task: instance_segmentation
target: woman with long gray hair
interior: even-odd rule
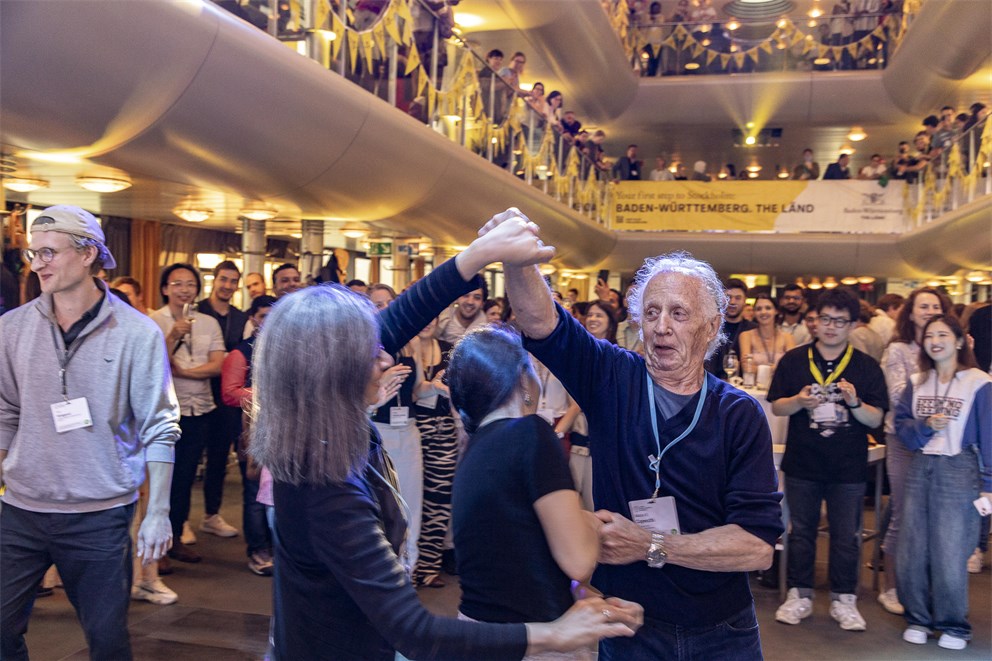
[[[438,267],[378,315],[370,301],[336,285],[307,288],[279,300],[255,349],[252,454],[274,477],[275,534],[273,651],[275,659],[393,660],[397,651],[412,659],[519,659],[527,653],[575,649],[607,636],[632,635],[643,619],[640,606],[619,600],[588,599],[577,604],[554,623],[492,624],[462,622],[434,616],[422,607],[399,557],[406,532],[404,508],[390,463],[365,409],[379,399],[380,378],[396,352],[458,296],[481,287],[477,272],[492,261],[531,264],[549,259],[554,252],[536,240],[536,226],[523,219],[504,222],[506,229],[478,239],[464,252]],[[511,209],[498,217],[511,218],[519,213]]]

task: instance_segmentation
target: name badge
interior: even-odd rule
[[[51,404],[51,409],[56,432],[61,433],[92,426],[92,420],[86,397]]]
[[[811,416],[813,421],[818,422],[832,422],[837,419],[836,406],[833,402],[826,402],[828,403],[821,404],[814,408]]]
[[[637,525],[650,531],[670,535],[680,534],[680,528],[675,500],[671,495],[654,499],[635,500],[629,502],[632,519]]]
[[[407,425],[409,418],[409,408],[404,406],[400,406],[396,407],[390,407],[390,416],[389,425],[392,427],[401,427]]]

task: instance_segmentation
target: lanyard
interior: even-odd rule
[[[947,415],[947,398],[950,390],[954,383],[957,374],[952,375],[944,391],[943,396],[938,397],[939,374],[934,369],[934,405],[939,414]]]
[[[65,401],[68,402],[66,373],[69,362],[85,339],[85,336],[77,337],[73,343],[71,349],[65,348],[60,348],[56,337],[54,324],[50,324],[50,329],[52,338],[60,368],[59,375],[62,395]]]
[[[826,386],[837,380],[837,378],[841,375],[848,365],[853,354],[853,346],[849,344],[845,353],[838,367],[825,379],[814,361],[812,344],[808,350],[808,355],[810,371],[817,383],[822,386]]]
[[[671,448],[691,433],[696,426],[700,417],[706,397],[708,373],[704,372],[704,379],[692,421],[685,430],[662,450],[660,444],[660,439],[657,420],[653,383],[649,373],[646,375],[650,415],[653,434],[657,449],[658,455],[649,455],[649,467],[655,474],[655,488],[652,499],[656,499],[660,489],[660,465],[663,455]]]

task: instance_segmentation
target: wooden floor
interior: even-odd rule
[[[271,578],[258,577],[247,570],[243,537],[224,539],[201,533],[196,548],[205,560],[193,566],[175,562],[176,572],[163,580],[180,595],[177,604],[162,607],[143,602],[131,602],[130,627],[135,659],[151,661],[215,661],[258,660],[264,655],[271,609]],[[934,639],[925,647],[902,642],[903,618],[883,612],[870,588],[862,588],[859,607],[868,624],[867,632],[843,632],[829,617],[826,584],[826,547],[818,553],[817,574],[818,586],[813,616],[796,627],[775,623],[773,614],[779,603],[778,591],[752,584],[766,660],[777,661],[847,659],[881,661],[949,659],[992,660],[992,576],[988,567],[980,574],[970,576],[970,601],[974,640],[966,650],[957,652],[938,648]],[[63,591],[57,588],[53,596],[37,600],[27,636],[31,658],[36,661],[83,660],[88,658],[84,637]],[[459,595],[456,579],[450,578],[448,588],[421,590],[422,600],[435,612],[452,616],[456,611]],[[236,470],[229,471],[222,516],[240,529],[240,483]],[[202,492],[197,482],[191,517],[194,529],[198,526],[202,510]],[[862,586],[870,586],[870,571],[865,567]],[[871,556],[866,545],[865,561]]]

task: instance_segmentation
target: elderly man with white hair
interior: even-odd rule
[[[559,378],[587,416],[593,443],[593,494],[599,520],[602,550],[593,585],[604,593],[640,602],[645,608],[645,624],[634,638],[602,642],[599,657],[602,661],[688,658],[761,659],[761,646],[746,572],[770,567],[774,544],[783,529],[770,434],[761,408],[754,399],[704,371],[704,360],[725,340],[720,331],[727,297],[713,268],[683,252],[646,260],[628,294],[631,318],[640,325],[644,357],[594,338],[553,300],[537,268],[505,266],[506,286],[528,349]]]

